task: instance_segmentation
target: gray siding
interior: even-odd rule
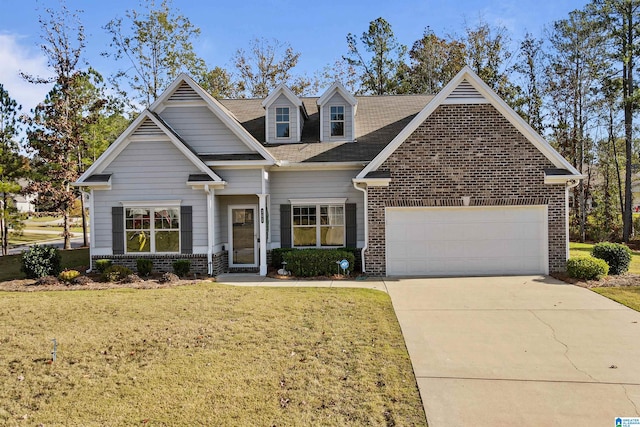
[[[357,242],[364,242],[364,222],[363,217],[364,202],[363,193],[354,188],[351,180],[360,172],[356,170],[334,171],[274,171],[270,172],[271,184],[270,232],[272,245],[278,248],[280,244],[280,204],[290,204],[289,199],[338,198],[347,198],[347,203],[357,203]]]
[[[171,107],[165,108],[160,115],[189,145],[196,153],[226,154],[249,153],[253,151],[243,142],[217,117],[206,107]]]
[[[347,140],[349,141],[354,139],[354,133],[352,115],[352,107],[337,91],[326,103],[323,107],[323,141],[342,141]],[[344,106],[345,122],[345,135],[340,137],[331,137],[330,118],[331,118],[330,111],[330,106]]]
[[[216,195],[234,195],[257,194],[262,193],[262,169],[224,169],[216,168],[215,173],[223,179],[227,183],[224,189],[216,190]]]
[[[282,142],[296,142],[301,140],[298,134],[298,108],[282,93],[271,105],[269,108],[268,139],[271,143]],[[276,138],[276,107],[289,107],[290,123],[290,138]]]
[[[193,190],[186,184],[189,173],[201,173],[169,140],[158,140],[156,141],[132,141],[107,168],[104,173],[112,173],[112,189],[108,191],[94,190],[94,206],[95,210],[92,227],[92,233],[96,233],[96,248],[112,248],[111,226],[111,206],[121,206],[121,201],[181,200],[183,205],[193,206],[193,247],[207,247],[206,214],[206,193],[201,190]]]

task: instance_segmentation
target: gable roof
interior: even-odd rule
[[[489,103],[495,108],[543,154],[557,169],[564,169],[568,171],[567,179],[579,179],[584,177],[544,139],[535,131],[485,83],[466,65],[411,121],[355,178],[360,179],[364,178],[371,172],[375,171],[440,105],[456,103]]]
[[[330,100],[334,93],[338,92],[348,103],[356,108],[358,101],[353,95],[349,93],[343,85],[338,81],[336,81],[331,85],[317,101],[317,106],[323,106],[326,102]]]
[[[223,183],[225,182],[199,159],[181,139],[156,115],[148,110],[144,110],[128,127],[107,149],[88,170],[84,172],[76,182],[77,185],[94,182],[96,178],[91,178],[95,175],[102,175],[104,171],[113,161],[129,144],[133,140],[135,140],[134,135],[139,128],[156,136],[161,135],[165,136],[174,146],[204,174],[208,175],[211,179],[211,181]]]
[[[219,119],[244,143],[252,150],[261,154],[263,158],[273,165],[276,161],[268,151],[243,127],[235,116],[222,104],[203,89],[190,77],[186,74],[182,72],[149,108],[152,112],[161,111],[175,93],[185,91],[180,87],[186,84],[196,93],[214,115]]]
[[[287,99],[295,106],[300,107],[303,105],[301,100],[283,83],[280,83],[262,102],[262,107],[267,108],[281,95],[279,94],[284,94]]]

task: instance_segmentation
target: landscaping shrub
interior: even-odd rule
[[[34,245],[22,253],[22,265],[21,270],[25,273],[28,278],[38,278],[50,275],[56,276],[62,271],[61,264],[61,256],[59,252],[55,247],[46,245]]]
[[[104,273],[104,271],[108,268],[112,266],[112,261],[108,259],[100,259],[95,261],[95,265],[97,269],[100,273]]]
[[[180,277],[183,277],[187,275],[190,271],[191,262],[190,261],[185,259],[180,259],[182,260],[177,260],[172,263],[173,270],[176,275]]]
[[[70,282],[74,279],[81,275],[80,274],[77,270],[63,270],[58,276],[58,278],[62,281],[66,283]]]
[[[152,273],[153,269],[153,262],[151,259],[143,258],[139,258],[141,259],[137,259],[137,272],[143,276],[148,276]]]
[[[353,269],[355,258],[352,252],[342,250],[318,249],[302,249],[284,253],[283,258],[287,263],[286,269],[294,275],[300,277],[328,276],[342,272],[337,263],[339,260],[346,259],[350,264],[350,270]]]
[[[599,280],[601,277],[606,276],[609,271],[609,265],[602,259],[591,257],[586,257],[571,257],[567,262],[567,272],[570,277],[587,280]]]
[[[298,249],[292,248],[276,248],[271,250],[271,266],[276,269],[278,269],[282,268],[282,265],[284,253],[285,254]]]
[[[126,267],[119,265],[112,265],[104,270],[102,274],[102,280],[110,282],[116,282],[121,280],[127,276],[133,274],[132,270]]]
[[[609,274],[614,275],[622,274],[628,271],[631,259],[631,251],[624,245],[616,243],[602,242],[603,243],[598,243],[593,247],[592,254],[595,257],[604,260],[609,266]]]

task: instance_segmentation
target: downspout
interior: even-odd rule
[[[204,188],[207,195],[207,255],[208,275],[211,276],[213,275],[212,250],[213,241],[214,237],[214,232],[212,224],[213,208],[213,195],[211,189],[207,183]]]
[[[566,246],[565,244],[566,250],[566,259],[569,259],[570,253],[570,248],[569,250],[570,243],[570,239],[569,232],[570,228],[569,221],[569,190],[577,186],[582,180],[571,180],[566,182],[565,187],[565,218],[566,240]]]
[[[89,197],[89,223],[90,227],[89,251],[89,268],[86,273],[90,273],[93,269],[92,253],[95,246],[96,232],[94,223],[95,218],[94,195],[94,190],[90,188]],[[82,197],[84,197],[86,191],[82,191]]]
[[[353,183],[355,189],[363,192],[364,196],[364,245],[361,251],[361,258],[362,272],[366,274],[365,261],[365,252],[368,248],[368,195],[366,183],[364,188],[358,186],[358,183]]]

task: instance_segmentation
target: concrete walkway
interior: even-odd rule
[[[614,417],[640,417],[640,314],[588,290],[543,277],[501,277],[497,278],[461,278],[385,280],[409,351],[430,427],[460,426],[615,426]]]

